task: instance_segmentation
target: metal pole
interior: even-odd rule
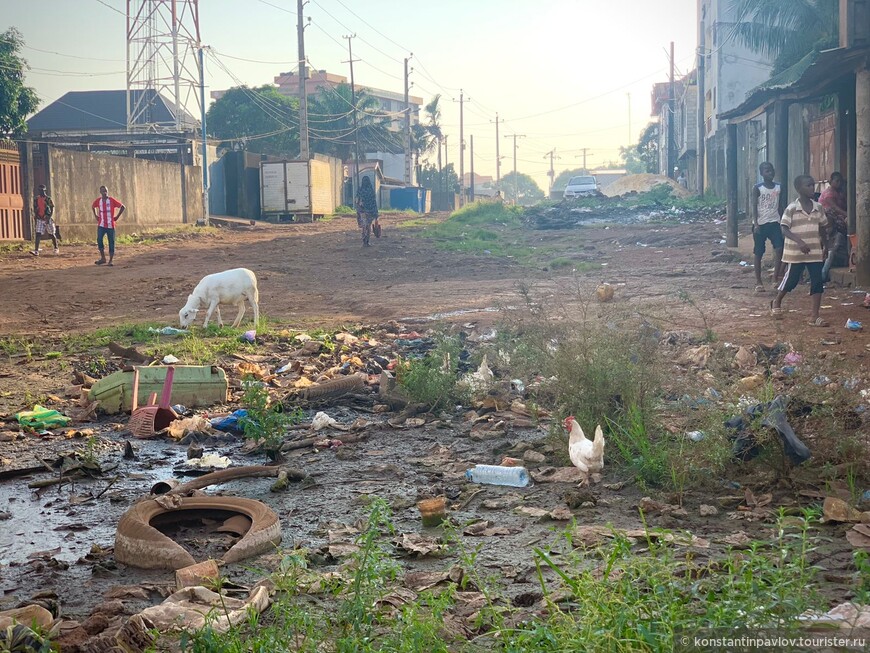
[[[177,0],[171,0],[172,26],[173,71],[174,88],[175,98],[175,115],[176,129],[180,132],[182,128],[181,115],[180,80],[179,64],[178,41],[178,29]]]
[[[859,286],[866,287],[870,284],[870,126],[870,67],[866,66],[856,71],[855,90],[856,124],[855,179],[854,184],[856,192],[856,225],[857,243],[856,280]]]
[[[405,120],[404,139],[405,161],[405,180],[406,185],[410,185],[412,181],[411,160],[411,125],[409,95],[409,73],[408,62],[410,57],[404,58],[404,104]]]
[[[204,47],[200,44],[199,51],[200,93],[201,111],[202,168],[203,188],[203,217],[206,227],[209,223],[208,180],[207,130],[205,94],[204,71]]]
[[[669,108],[667,126],[668,133],[667,138],[667,158],[668,164],[667,177],[675,177],[673,169],[676,161],[674,143],[674,130],[675,128],[674,117],[676,98],[675,99],[674,56],[674,42],[670,42],[670,59]]]
[[[737,219],[738,215],[737,204],[738,200],[737,133],[737,124],[728,124],[726,130],[726,187],[727,191],[726,236],[726,246],[731,247],[738,247],[738,228]]]
[[[300,159],[307,160],[310,158],[307,101],[307,91],[306,87],[307,75],[304,44],[304,23],[303,14],[304,0],[297,0],[297,8],[298,20],[297,29],[298,51],[299,98],[300,104]]]
[[[474,167],[474,156],[473,139],[473,135],[470,135],[470,196],[471,202],[475,202],[475,190]]]
[[[500,184],[501,175],[500,177],[500,165],[499,142],[499,122],[498,113],[496,113],[495,126],[496,124],[496,169],[497,175],[496,186],[498,187]]]
[[[632,142],[631,116],[631,94],[627,92],[628,110],[628,138],[627,147],[630,147]]]
[[[698,56],[697,67],[698,75],[697,106],[696,165],[696,183],[699,194],[703,196],[705,192],[705,154],[706,140],[705,95],[706,91],[705,87],[706,81],[705,73],[706,57],[705,51],[706,45],[706,32],[704,22],[700,20],[701,12],[701,0],[698,0],[698,14],[699,18],[698,37]]]
[[[132,131],[131,118],[131,66],[130,68],[131,43],[130,39],[131,35],[131,0],[127,0],[127,6],[126,23],[127,27],[126,50],[126,80],[127,84],[126,93],[126,116],[127,132]]]
[[[518,202],[518,190],[517,167],[517,146],[516,144],[517,136],[515,133],[513,136],[513,163],[514,185],[514,203],[517,204]]]
[[[460,207],[465,205],[465,191],[464,168],[464,149],[465,145],[464,138],[464,114],[463,110],[464,104],[464,93],[462,89],[460,89],[460,142],[459,146],[460,152],[460,168],[459,172],[460,186]]]
[[[357,108],[353,67],[354,60],[352,54],[352,40],[357,34],[353,34],[348,36],[342,36],[348,41],[350,72],[350,76],[352,95],[353,117],[355,141],[355,164],[354,187],[354,199],[359,189],[359,134]]]

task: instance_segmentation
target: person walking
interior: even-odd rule
[[[764,162],[759,165],[759,172],[763,180],[752,189],[752,225],[755,280],[755,293],[765,292],[761,276],[762,260],[766,250],[766,241],[770,240],[774,253],[774,277],[776,284],[780,283],[783,272],[782,256],[785,243],[780,223],[782,214],[781,207],[783,196],[780,183],[774,181],[775,171],[774,166],[769,162]]]
[[[95,261],[95,265],[104,265],[113,266],[113,262],[115,247],[115,226],[117,221],[126,209],[125,205],[113,197],[109,196],[107,186],[100,186],[100,196],[92,203],[92,210],[97,222],[97,244],[100,254],[100,259]],[[109,256],[107,263],[104,242],[108,238]]]
[[[36,230],[34,250],[29,253],[37,258],[40,254],[40,241],[43,236],[47,236],[51,238],[53,245],[55,255],[59,254],[56,224],[53,219],[54,209],[54,205],[52,199],[46,193],[46,185],[39,185],[37,191],[33,204],[33,212],[36,222]]]
[[[782,261],[788,265],[776,297],[769,305],[771,314],[775,319],[783,319],[782,302],[785,296],[797,287],[805,268],[809,274],[810,279],[811,315],[808,325],[816,327],[827,327],[828,323],[819,315],[824,285],[822,278],[823,260],[822,231],[829,231],[829,221],[822,205],[813,199],[815,188],[814,179],[808,175],[800,175],[794,179],[794,185],[799,197],[785,209],[781,222],[782,233],[785,240],[785,244]]]
[[[378,207],[374,189],[368,177],[363,177],[356,199],[356,205],[358,216],[358,224],[362,231],[362,239],[364,248],[370,245],[370,235],[373,231],[377,239],[381,234],[381,230],[378,219]]]

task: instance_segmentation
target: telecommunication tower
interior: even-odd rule
[[[200,44],[198,0],[127,0],[127,131],[180,131],[187,127],[182,120],[185,110],[195,115],[201,115],[199,90],[201,77],[199,68],[198,51]],[[159,94],[174,107],[175,125],[157,121],[152,110]]]

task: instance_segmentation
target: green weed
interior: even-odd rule
[[[247,410],[247,415],[242,421],[244,436],[262,444],[267,452],[275,452],[279,451],[288,426],[300,422],[303,416],[300,410],[286,412],[281,402],[273,402],[267,389],[263,384],[252,377],[247,376],[242,380],[243,394],[241,401],[242,406]]]
[[[414,402],[426,404],[433,411],[446,408],[462,400],[463,394],[458,385],[458,368],[461,345],[457,338],[442,336],[438,339],[437,346],[420,359],[399,359],[396,368],[396,379],[398,384]]]

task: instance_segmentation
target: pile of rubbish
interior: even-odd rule
[[[680,208],[670,193],[652,192],[648,193],[610,197],[600,197],[578,200],[563,200],[556,204],[540,204],[527,208],[523,214],[524,221],[534,229],[568,229],[604,223],[635,224],[653,224],[663,222],[685,224],[708,222],[724,218],[725,206],[701,206],[690,208]]]

